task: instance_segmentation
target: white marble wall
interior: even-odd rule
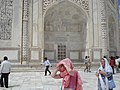
[[[65,40],[65,45],[70,44],[69,49],[72,50],[74,50],[67,53],[67,55],[73,59],[77,59],[81,58],[83,59],[85,55],[90,55],[92,59],[98,59],[105,53],[109,54],[110,53],[106,50],[109,49],[109,45],[104,42],[106,41],[102,39],[103,34],[101,26],[101,10],[100,1],[96,0],[88,0],[88,2],[87,4],[87,0],[85,0],[86,3],[82,5],[83,0],[79,1],[76,1],[76,2],[72,0],[68,0],[69,3],[78,8],[81,8],[82,13],[84,13],[80,15],[84,15],[86,18],[86,25],[84,28],[85,31],[86,29],[86,37],[84,41],[84,47],[86,48],[79,47],[81,46],[81,42],[83,38],[75,38],[76,35],[73,31],[74,35],[71,33],[70,32],[66,34],[68,41],[66,42]],[[44,52],[43,52],[45,48],[44,41],[45,41],[44,34],[44,27],[45,17],[48,12],[50,12],[49,9],[59,4],[61,2],[58,0],[54,0],[50,2],[48,0],[47,5],[48,6],[42,5],[44,0],[31,0],[33,3],[30,3],[30,12],[29,19],[30,17],[29,24],[29,29],[30,33],[29,35],[30,43],[29,48],[30,46],[30,59],[33,60],[42,60],[44,55]],[[6,54],[12,59],[16,59],[16,60],[20,59],[20,50],[21,44],[22,18],[22,1],[20,0],[14,0],[13,7],[13,13],[12,32],[12,39],[10,40],[0,40],[1,45],[0,46],[1,50],[0,48],[1,57],[0,55],[1,58],[3,54]],[[109,6],[112,12],[112,16],[114,17],[116,30],[116,41],[119,41],[119,37],[118,22],[117,12],[116,7],[113,7],[108,1],[104,0],[106,3],[106,7],[108,7]],[[45,54],[51,58],[51,59],[55,59],[57,54],[54,53],[58,53],[53,50],[57,50],[56,46],[59,42],[60,37],[59,37],[56,32],[55,37],[53,37],[56,41],[55,45],[52,45],[55,47],[52,47],[53,51],[53,52],[48,52]],[[120,47],[119,42],[116,42],[115,47],[116,45],[116,49],[120,52],[119,45]],[[108,27],[108,17],[109,13],[107,12],[106,16],[105,16],[107,20],[106,22]],[[48,40],[52,38],[49,35],[49,39],[45,39]],[[4,48],[6,50],[5,53],[3,53]],[[78,49],[80,49],[77,51],[75,52],[73,51]],[[108,31],[105,32],[107,32],[106,36],[108,36]],[[88,4],[88,7],[84,7]],[[84,51],[80,51],[81,48]],[[106,27],[107,30],[110,28]],[[76,12],[72,11],[70,11],[74,13]],[[61,36],[65,34],[64,32]],[[108,44],[108,39],[106,39],[107,41]],[[68,18],[66,17],[65,17],[63,18]],[[43,11],[44,8],[44,13]],[[78,36],[79,37],[82,35]],[[68,42],[70,41],[71,43]],[[105,50],[102,49],[107,49]],[[76,44],[77,42],[77,46]]]

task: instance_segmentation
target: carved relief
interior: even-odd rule
[[[0,5],[0,40],[11,40],[12,28],[12,24],[13,10],[13,0],[1,0]]]
[[[23,0],[23,8],[22,12],[23,10],[23,14],[22,18],[23,16],[22,21],[23,22],[22,25],[23,23],[22,28],[22,60],[25,61],[29,60],[29,37],[28,32],[29,34],[28,27],[28,22],[29,8],[29,4],[28,0]]]
[[[105,8],[105,4],[104,0],[102,0],[100,1],[101,9],[101,26],[102,34],[102,38],[103,40],[107,39],[107,35],[106,32],[107,28],[106,17]]]
[[[89,0],[67,0],[70,1],[76,4],[81,6],[84,10],[88,11],[89,9]],[[43,0],[43,14],[48,7],[50,5],[56,2],[68,1],[66,0]]]

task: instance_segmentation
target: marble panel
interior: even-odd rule
[[[0,60],[3,60],[3,57],[6,56],[7,56],[9,60],[18,60],[18,50],[0,50]]]
[[[75,52],[70,52],[70,58],[76,60],[77,59],[78,61],[79,57],[79,52],[77,51],[73,51]]]
[[[39,51],[31,51],[31,60],[39,60]]]

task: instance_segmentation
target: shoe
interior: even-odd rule
[[[0,86],[3,87],[5,86]]]

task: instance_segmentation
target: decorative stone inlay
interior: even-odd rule
[[[28,22],[29,8],[29,0],[23,0],[23,9],[22,22],[23,22],[22,25],[22,60],[24,61],[28,61],[29,59],[29,37],[28,32],[29,34],[28,27]]]
[[[106,32],[107,28],[106,19],[105,7],[105,3],[104,0],[102,0],[100,1],[101,7],[101,25],[102,35],[102,39],[107,39],[107,37],[106,34],[107,36]]]
[[[109,1],[113,3],[111,4],[115,4],[115,0],[110,0]]]
[[[107,55],[107,22],[106,17],[106,13],[105,9],[106,11],[105,4],[105,0],[100,0],[100,9],[101,11],[100,12],[101,16],[100,14],[101,18],[101,29],[102,37],[102,41],[103,53],[101,54],[106,55]]]
[[[0,40],[11,40],[12,28],[12,24],[13,10],[13,0],[0,0]]]
[[[70,1],[78,5],[79,7],[79,5],[85,10],[88,12],[89,10],[89,0],[67,0]],[[44,13],[48,7],[50,5],[56,2],[68,1],[66,0],[43,0],[43,15]]]

